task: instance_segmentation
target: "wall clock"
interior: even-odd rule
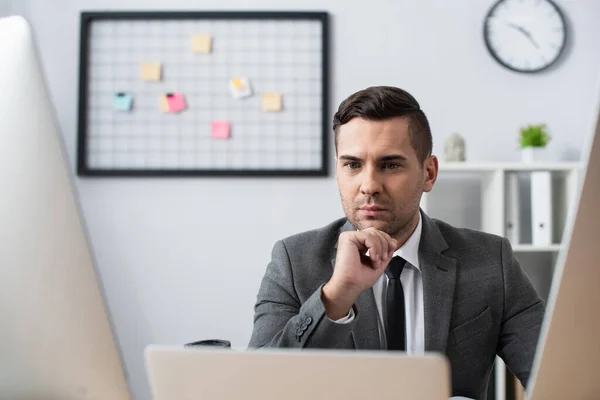
[[[529,73],[540,72],[555,64],[563,52],[565,47],[567,36],[566,22],[563,13],[552,0],[499,0],[491,8],[486,16],[484,26],[484,39],[487,48],[495,60],[505,67],[516,72]]]

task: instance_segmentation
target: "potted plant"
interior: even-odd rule
[[[540,161],[540,155],[544,150],[550,141],[551,137],[548,132],[546,124],[538,124],[536,125],[528,125],[520,129],[520,144],[522,160],[526,162]]]

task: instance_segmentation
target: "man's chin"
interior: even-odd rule
[[[389,227],[389,223],[386,221],[374,218],[361,218],[356,221],[353,225],[357,227],[360,231],[369,228],[374,228],[386,232],[388,232]]]

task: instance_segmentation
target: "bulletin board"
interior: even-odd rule
[[[178,176],[191,175],[242,176],[327,176],[327,146],[329,133],[328,88],[328,15],[324,12],[85,12],[81,14],[80,70],[77,173],[83,176]]]

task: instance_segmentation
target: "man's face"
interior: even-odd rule
[[[397,118],[381,121],[370,121],[359,118],[355,118],[338,128],[336,177],[345,214],[351,223],[360,230],[373,226],[395,237],[414,227],[411,223],[416,220],[422,194],[431,190],[437,175],[437,159],[432,156],[426,159],[424,164],[420,164],[409,135],[409,121],[405,118]]]

